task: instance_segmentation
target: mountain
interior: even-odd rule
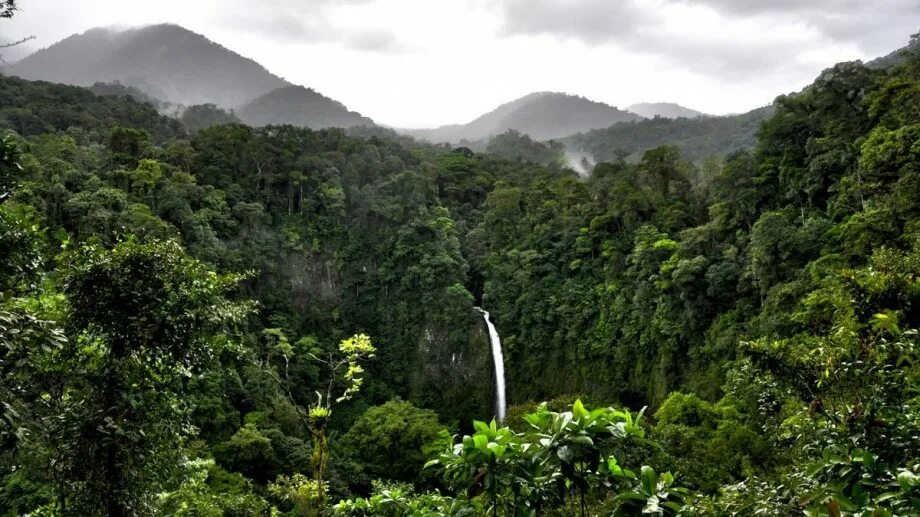
[[[85,86],[100,82],[119,82],[126,86],[132,86],[157,99],[187,105],[214,103],[224,107],[233,108],[265,93],[288,84],[257,63],[180,26],[163,24],[125,30],[98,28],[74,35],[28,56],[3,70],[4,74],[30,79]]]
[[[242,106],[237,114],[246,123],[255,126],[261,126],[271,124],[289,124],[316,129],[324,127],[346,127],[374,124],[372,120],[356,112],[349,111],[344,105],[311,89],[300,86],[290,85],[273,90]]]
[[[879,57],[866,63],[866,66],[876,69],[883,69],[888,68],[904,62],[911,57],[909,56],[920,54],[920,31],[916,34],[912,35],[910,40],[907,45],[888,54],[888,55]]]
[[[704,113],[685,107],[675,103],[665,102],[657,103],[639,103],[629,106],[627,110],[646,118],[660,117],[673,119],[676,118],[694,118],[705,115]]]
[[[608,127],[616,123],[641,119],[638,115],[621,110],[615,107],[578,96],[555,92],[536,92],[502,105],[490,112],[466,124],[442,126],[434,129],[402,130],[406,134],[433,142],[451,142],[484,140],[512,129],[528,135],[537,141],[564,137],[576,133],[598,128]]]
[[[668,119],[660,117],[616,124],[608,128],[589,131],[563,140],[568,148],[588,153],[597,161],[615,160],[619,152],[635,157],[647,150],[664,145],[674,145],[680,148],[685,157],[692,160],[700,160],[711,155],[726,155],[734,151],[752,147],[756,142],[760,123],[774,113],[773,105],[756,109],[744,114],[728,116]]]

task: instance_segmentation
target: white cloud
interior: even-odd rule
[[[903,45],[920,26],[920,4],[915,0],[883,0],[876,2],[849,0],[383,0],[263,0],[129,2],[122,0],[23,0],[22,11],[12,21],[0,22],[1,38],[36,34],[36,46],[46,46],[71,34],[97,26],[176,22],[264,65],[292,82],[312,87],[383,123],[401,126],[428,126],[469,120],[503,102],[539,89],[565,91],[620,106],[643,101],[673,101],[710,113],[741,112],[770,102],[777,94],[794,91],[811,82],[820,71],[838,61],[871,58]]]

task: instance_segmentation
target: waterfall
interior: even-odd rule
[[[489,313],[481,308],[474,308],[482,314],[488,328],[494,365],[496,380],[496,406],[497,420],[502,423],[505,417],[506,407],[505,381],[504,372],[503,356],[499,334],[489,318]]]

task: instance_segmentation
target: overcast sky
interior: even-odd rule
[[[155,2],[127,0],[19,0],[21,12],[1,26],[0,42],[35,34],[34,47],[45,47],[71,34],[99,26],[176,22],[260,63],[291,82],[311,87],[384,124],[403,127],[423,127],[466,122],[502,103],[534,91],[565,91],[621,107],[637,102],[670,101],[713,114],[741,112],[769,103],[776,95],[798,90],[834,62],[877,57],[904,45],[920,28],[920,0],[315,0],[159,0]]]

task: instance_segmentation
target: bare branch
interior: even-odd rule
[[[17,41],[9,43],[4,44],[0,44],[0,49],[10,48],[31,40],[35,39],[35,36],[28,36]],[[0,63],[9,64],[3,57],[0,53]]]
[[[35,39],[34,35],[30,36],[28,36],[17,41],[9,43],[4,44],[0,44],[0,49],[12,47],[26,42]]]

